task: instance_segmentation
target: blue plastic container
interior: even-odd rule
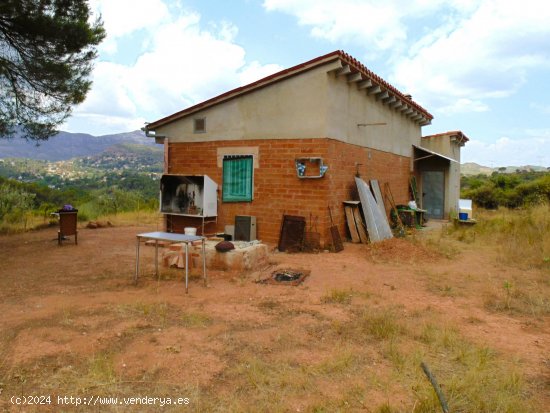
[[[468,213],[461,213],[463,212],[459,213],[459,220],[464,220],[462,221],[468,220]]]

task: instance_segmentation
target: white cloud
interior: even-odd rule
[[[139,117],[133,117],[109,115],[104,115],[89,113],[81,113],[76,116],[70,118],[65,127],[61,128],[63,130],[76,133],[89,133],[93,135],[98,136],[109,134],[127,132],[140,129],[144,124],[146,119]],[[90,125],[98,125],[97,129],[90,129]]]
[[[492,167],[503,166],[523,166],[535,163],[537,166],[550,166],[550,131],[546,131],[546,135],[541,135],[539,130],[534,136],[521,139],[514,139],[507,137],[502,137],[498,139],[493,143],[489,143],[473,139],[466,143],[461,152],[461,160],[463,163],[468,162],[474,162],[483,165]],[[527,131],[524,135],[530,135]]]
[[[430,14],[439,9],[446,2],[442,0],[407,1],[393,0],[380,1],[376,0],[265,0],[263,6],[268,11],[277,11],[286,13],[296,17],[300,25],[311,27],[311,34],[316,37],[328,40],[334,43],[343,42],[348,42],[366,45],[367,49],[387,50],[400,44],[407,39],[407,27],[404,20],[412,17],[420,18]]]
[[[441,31],[435,34],[427,34],[412,47],[409,56],[401,60],[396,66],[391,80],[411,93],[426,106],[438,108],[445,114],[446,107],[461,106],[458,102],[469,99],[480,103],[472,106],[462,105],[463,112],[477,111],[481,108],[487,107],[491,99],[510,97],[524,84],[529,70],[535,68],[550,68],[550,50],[547,46],[550,42],[550,3],[528,0],[522,1],[482,1],[477,9],[462,18],[450,32]]]
[[[93,86],[84,103],[75,109],[74,115],[64,127],[69,130],[74,130],[89,121],[87,132],[98,134],[113,132],[113,128],[118,127],[118,131],[139,129],[145,120],[152,121],[219,94],[243,84],[251,82],[282,69],[276,64],[263,65],[257,62],[246,63],[245,50],[234,42],[239,28],[225,21],[209,25],[207,30],[201,26],[201,17],[196,13],[183,10],[176,14],[165,18],[160,26],[154,17],[151,21],[156,30],[148,26],[132,25],[117,33],[127,34],[134,30],[145,29],[150,31],[146,51],[136,58],[133,64],[124,64],[102,61],[97,62],[93,74]]]
[[[338,49],[350,45],[361,47],[370,59],[384,57],[390,75],[388,79],[404,92],[412,93],[415,99],[433,112],[448,115],[464,112],[487,111],[492,100],[511,96],[524,84],[531,68],[550,67],[550,3],[537,0],[387,0],[382,2],[375,0],[264,0],[263,6],[267,11],[285,13],[296,17],[300,25],[311,28],[311,35],[338,44]]]
[[[475,101],[470,99],[464,98],[459,98],[459,99],[449,104],[449,105],[438,108],[436,112],[440,114],[449,115],[466,112],[484,112],[489,110],[489,106],[480,101]]]
[[[548,128],[539,128],[535,129],[527,129],[525,130],[525,134],[530,137],[532,137],[536,139],[550,139],[550,129]],[[550,152],[550,147],[546,148],[545,152]]]
[[[128,92],[125,82],[130,74],[130,70],[126,66],[108,62],[99,62],[96,66],[93,75],[93,88],[89,93],[84,103],[78,107],[75,112],[80,113],[85,113],[93,111],[97,114],[117,116],[131,116],[135,114],[136,110],[136,106]]]
[[[149,0],[145,1],[125,0],[92,0],[91,7],[101,13],[107,33],[113,37],[118,37],[129,34],[140,29],[158,26],[160,23],[169,19],[169,13],[168,8],[162,0]]]
[[[281,70],[282,70],[282,67],[276,64],[269,64],[263,65],[256,61],[254,61],[249,64],[240,72],[239,76],[240,84],[248,84],[268,76]]]
[[[121,37],[125,36],[142,29],[152,30],[159,26],[162,22],[169,20],[169,10],[165,3],[161,0],[149,0],[145,1],[125,0],[91,0],[90,5],[96,15],[101,15],[107,35],[107,37],[100,47],[101,51],[113,54],[117,52],[117,40]]]

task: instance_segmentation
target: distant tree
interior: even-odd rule
[[[499,204],[499,191],[495,189],[494,185],[489,183],[471,192],[469,197],[471,197],[476,205],[480,206],[487,209],[496,209]]]
[[[96,191],[95,192],[95,198],[94,202],[98,211],[103,214],[112,214],[116,215],[120,212],[133,210],[136,208],[141,197],[138,193],[124,190],[114,187],[110,187]]]
[[[490,181],[494,182],[495,186],[503,190],[513,188],[518,185],[521,181],[519,177],[513,174],[503,175],[498,174],[491,176]]]
[[[11,214],[14,214],[18,216],[28,211],[33,208],[34,204],[35,195],[25,191],[24,189],[14,187],[5,183],[0,186],[0,221]]]
[[[476,205],[482,207],[490,209],[502,206],[510,208],[517,208],[542,203],[550,203],[550,171],[532,172],[520,172],[516,173],[502,174],[494,174],[488,177],[480,175],[476,177],[468,176],[461,177],[461,198],[472,199]]]
[[[91,86],[91,82],[88,77],[92,69],[93,60],[97,57],[96,46],[103,40],[105,33],[100,19],[90,22],[91,14],[87,0],[1,0],[0,5],[0,137],[13,137],[20,126],[24,138],[36,141],[45,140],[54,135],[57,127],[69,116],[74,105],[83,102]]]

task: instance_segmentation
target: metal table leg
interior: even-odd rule
[[[188,242],[185,242],[185,287],[186,295],[188,292],[188,261],[189,263],[188,256]]]
[[[203,265],[203,271],[204,285],[207,286],[207,282],[206,263],[206,257],[205,244],[205,240],[203,237],[202,242],[202,247]]]
[[[157,278],[158,279],[159,279],[158,264],[158,240],[155,240],[155,274]]]
[[[139,271],[139,267],[140,249],[140,239],[139,237],[135,237],[137,238],[136,247],[136,265],[135,270],[134,283],[137,284]]]

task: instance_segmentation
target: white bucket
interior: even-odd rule
[[[191,235],[195,236],[197,231],[197,228],[193,227],[185,227],[184,230],[185,235]]]

